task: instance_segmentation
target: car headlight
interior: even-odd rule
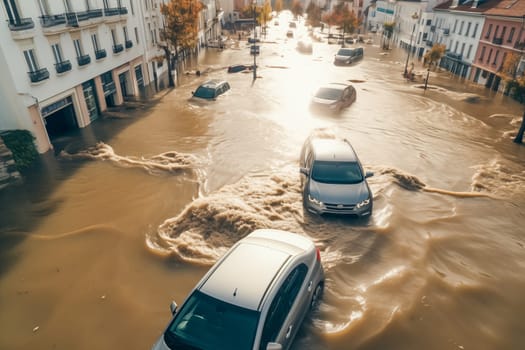
[[[323,207],[324,206],[323,202],[322,202],[319,200],[313,197],[309,194],[308,196],[308,200],[310,203],[315,205],[319,207]]]
[[[360,202],[355,206],[359,209],[363,207],[368,205],[370,202],[370,198],[368,198]]]

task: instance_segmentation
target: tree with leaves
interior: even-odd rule
[[[265,0],[264,4],[261,9],[259,16],[259,22],[263,24],[263,32],[266,33],[266,28],[265,30],[266,25],[271,19],[271,15],[272,9],[270,0]]]
[[[385,22],[383,25],[383,41],[382,48],[386,50],[390,49],[390,42],[393,32],[395,26],[395,22]]]
[[[319,27],[321,23],[321,15],[322,11],[319,5],[318,5],[312,0],[311,0],[308,5],[305,12],[306,12],[307,16],[307,24],[311,25],[313,27]]]
[[[169,86],[174,88],[174,83],[172,73],[173,65],[171,52],[173,47],[175,53],[175,57],[178,57],[179,49],[186,50],[195,48],[198,42],[199,20],[200,12],[203,7],[202,3],[198,1],[188,0],[170,0],[169,2],[161,5],[161,12],[165,19],[165,25],[163,29],[163,36],[166,42],[166,45],[160,45],[164,51],[168,63],[169,71]]]
[[[334,20],[336,25],[343,29],[343,46],[344,42],[345,33],[353,34],[358,27],[359,23],[358,19],[354,11],[349,9],[348,4],[342,1],[341,0],[334,8],[332,12],[334,13]]]
[[[291,9],[290,9],[295,19],[296,18],[297,20],[297,17],[302,15],[304,13],[304,9],[302,3],[299,1],[301,0],[293,0],[292,4],[291,5]]]
[[[446,45],[442,44],[434,44],[432,48],[424,54],[424,62],[429,65],[429,69],[434,63],[437,67],[437,64],[442,57],[444,56],[446,49]]]
[[[283,1],[281,0],[275,0],[274,7],[275,7],[275,11],[278,13],[282,11],[283,9]]]

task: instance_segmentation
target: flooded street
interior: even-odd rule
[[[227,74],[228,65],[254,63],[245,44],[222,51],[210,49],[199,57],[198,68],[203,75],[183,74],[176,90],[161,92],[155,101],[131,103],[127,109],[111,113],[74,135],[58,140],[57,155],[47,154],[25,178],[25,184],[0,191],[0,349],[149,349],[170,320],[169,303],[174,300],[180,303],[211,265],[236,241],[258,227],[290,230],[309,236],[319,245],[326,276],[326,287],[320,310],[306,320],[292,349],[521,349],[525,343],[525,298],[525,147],[513,143],[524,107],[506,97],[450,79],[446,73],[430,72],[429,87],[425,92],[421,77],[415,82],[405,82],[401,76],[407,53],[397,48],[385,54],[379,47],[379,36],[365,48],[364,59],[346,68],[331,64],[338,46],[315,42],[311,56],[296,52],[295,41],[278,35],[262,45],[255,84],[251,72]],[[331,217],[323,219],[303,212],[298,160],[303,141],[313,132],[349,138],[366,169],[375,172],[369,181],[374,197],[374,211],[369,221]],[[357,101],[337,116],[311,114],[307,104],[315,87],[324,82],[351,82],[357,90]],[[213,102],[189,101],[191,94],[201,82],[211,78],[227,79],[233,89]]]

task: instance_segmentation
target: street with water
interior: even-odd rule
[[[351,349],[521,349],[525,343],[525,326],[521,318],[525,311],[525,147],[512,142],[521,121],[523,106],[505,96],[451,77],[447,72],[430,71],[427,89],[423,89],[426,70],[415,60],[416,82],[406,82],[402,77],[407,52],[397,49],[382,51],[379,36],[372,36],[373,44],[364,44],[364,59],[344,68],[332,64],[337,45],[314,41],[312,55],[296,51],[296,38],[287,38],[284,29],[276,26],[261,45],[255,82],[251,72],[227,73],[229,65],[254,63],[247,44],[231,41],[224,50],[204,49],[193,66],[180,73],[177,88],[160,92],[150,101],[130,102],[108,113],[88,127],[55,140],[55,151],[42,156],[24,177],[23,184],[0,191],[0,349],[149,349],[170,320],[169,304],[173,299],[180,304],[207,269],[235,242],[257,228],[275,228],[297,232],[313,239],[320,248],[326,276],[325,292],[319,310],[305,320],[292,349],[346,350]],[[298,160],[303,141],[313,132],[349,139],[366,169],[375,173],[369,180],[374,197],[374,212],[369,220],[316,216],[303,212]],[[352,83],[357,91],[357,101],[338,115],[312,114],[307,106],[314,88],[325,82]],[[190,101],[191,94],[201,82],[214,78],[227,80],[232,89],[213,102]]]

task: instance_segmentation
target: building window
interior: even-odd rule
[[[139,28],[135,27],[134,28],[136,43],[139,44],[139,40],[138,29]]]
[[[458,20],[455,20],[455,23],[453,29],[453,33],[455,33],[457,28]]]
[[[39,66],[34,53],[34,49],[28,49],[30,50],[26,50],[23,52],[26,60],[26,62],[30,72],[36,72],[39,70]]]
[[[486,62],[487,64],[490,63],[491,58],[493,50],[494,49],[490,49],[488,57]]]
[[[467,27],[467,29],[465,35],[466,36],[468,37],[471,27],[471,22],[468,22]]]
[[[38,3],[40,11],[43,16],[49,15],[50,13],[49,5],[47,0],[38,0]]]
[[[66,13],[74,12],[69,0],[65,0],[63,1]]]
[[[495,65],[496,65],[498,56],[499,56],[499,50],[497,50],[494,57],[494,60],[492,64]]]
[[[475,37],[476,36],[479,24],[480,23],[476,23],[474,29],[472,36],[473,37]]]
[[[90,1],[91,0],[85,0],[85,2],[86,10],[89,11],[91,10]]]
[[[64,62],[63,61],[63,57],[61,48],[59,44],[57,43],[52,45],[51,45],[54,56],[56,63]]]
[[[104,9],[108,9],[110,8],[108,0],[103,0],[103,3]]]
[[[481,52],[479,59],[480,62],[482,62],[485,54],[485,48],[486,50],[485,46],[483,46]]]
[[[130,0],[130,4],[131,10],[132,15],[134,15],[134,9],[133,0]]]
[[[82,47],[80,41],[80,39],[74,39],[73,41],[77,57],[79,57],[83,56],[83,52]]]
[[[505,37],[507,27],[505,26],[502,28],[502,32],[500,37],[502,40],[503,41]]]
[[[489,24],[488,29],[485,36],[485,39],[488,39],[490,36],[492,29],[492,24]]]
[[[469,59],[470,59],[470,57],[473,45],[472,44],[470,45],[469,46],[466,58]]]
[[[123,28],[124,40],[127,41],[129,40],[128,35],[127,27],[125,25]]]
[[[459,33],[457,34],[462,35],[464,25],[464,21],[461,21],[459,32]]]
[[[98,41],[97,34],[92,34],[91,37],[93,45],[94,51],[97,52],[100,48]]]
[[[454,51],[454,53],[459,53],[457,52],[458,50],[459,41],[456,41]]]
[[[117,40],[116,36],[115,29],[111,29],[111,33],[113,44],[113,45],[117,45]]]
[[[507,42],[512,42],[513,37],[515,33],[515,29],[516,28],[512,27],[509,34],[509,38],[508,38]]]
[[[496,38],[498,38],[499,26],[500,25],[497,25],[494,33],[494,38],[493,36],[494,40]]]

